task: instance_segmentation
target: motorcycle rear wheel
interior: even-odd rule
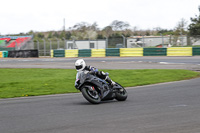
[[[86,100],[93,104],[98,104],[102,101],[101,100],[99,96],[97,91],[96,90],[92,90],[90,89],[94,87],[88,85],[86,86],[84,85],[81,90],[82,94]]]

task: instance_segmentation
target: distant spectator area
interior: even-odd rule
[[[31,36],[0,36],[0,47],[3,48],[15,48],[16,46],[19,47],[23,45],[27,42],[33,37]]]

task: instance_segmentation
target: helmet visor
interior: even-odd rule
[[[82,68],[82,65],[78,65],[80,66],[76,66],[77,71],[78,70]]]

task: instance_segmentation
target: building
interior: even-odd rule
[[[66,48],[69,49],[105,49],[106,47],[106,40],[67,40],[66,43]]]
[[[185,36],[174,37],[170,36],[131,36],[133,37],[128,37],[127,40],[127,48],[142,47],[154,47],[160,45],[166,46],[169,45],[176,45],[185,46],[187,43],[187,37]]]

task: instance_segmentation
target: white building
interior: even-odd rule
[[[66,48],[69,49],[105,49],[106,47],[106,40],[77,40],[75,41],[71,40],[67,40],[66,43]]]
[[[183,46],[187,44],[187,40],[186,36],[181,37],[177,38],[176,39],[172,37],[170,39],[170,36],[143,36],[144,37],[140,36],[134,36],[132,37],[128,37],[127,40],[127,48],[142,47],[154,47],[161,44],[165,44],[165,46],[171,44],[169,45],[173,45],[174,44]]]

